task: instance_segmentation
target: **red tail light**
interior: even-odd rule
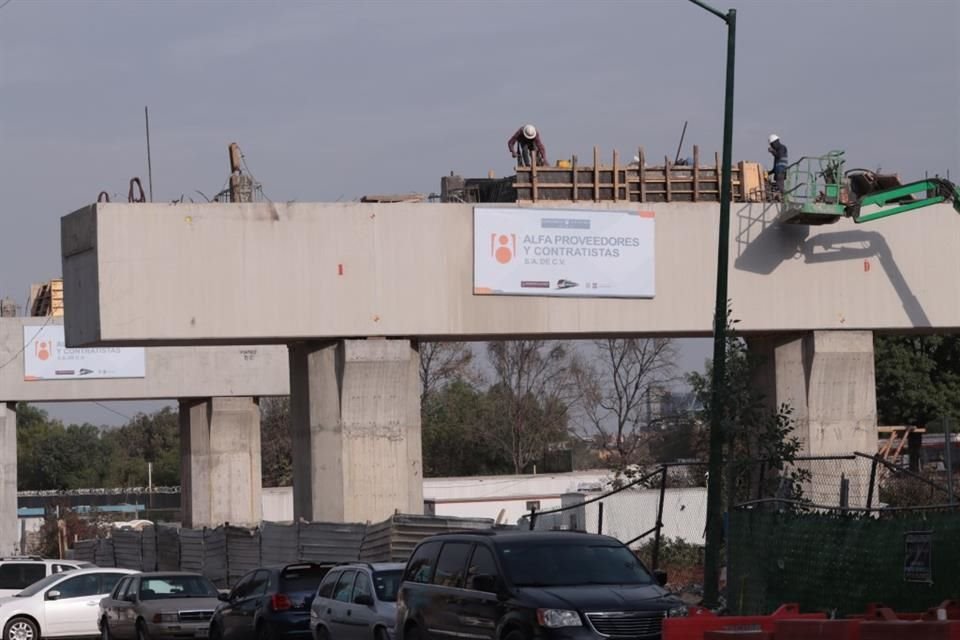
[[[271,608],[275,611],[283,611],[292,608],[292,603],[289,597],[285,594],[274,594],[271,598]]]

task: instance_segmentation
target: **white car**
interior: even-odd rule
[[[46,559],[36,556],[0,557],[0,597],[11,596],[21,591],[37,581],[49,575],[79,569],[96,567],[89,562],[70,560]]]
[[[112,591],[117,582],[125,575],[139,572],[120,568],[91,568],[74,570],[47,576],[12,596],[0,598],[0,627],[2,631],[2,640],[40,640],[40,638],[58,637],[99,636],[98,619],[100,600]]]

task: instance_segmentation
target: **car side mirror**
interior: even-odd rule
[[[372,596],[368,594],[358,594],[354,599],[354,603],[359,605],[368,606],[373,606],[374,602]]]
[[[218,596],[217,596],[219,601],[228,602],[230,601],[230,594],[228,593],[222,592],[218,592]]]
[[[58,600],[61,596],[61,592],[57,590],[51,590],[46,593],[46,599],[51,601]]]
[[[668,576],[666,572],[661,570],[656,570],[653,572],[655,578],[657,582],[660,586],[665,586],[668,580]]]

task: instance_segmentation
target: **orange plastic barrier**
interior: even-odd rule
[[[861,640],[860,630],[861,620],[857,619],[850,619],[846,620],[779,620],[774,623],[774,636],[776,640]]]
[[[876,603],[869,604],[864,614],[850,615],[846,617],[850,619],[875,620],[925,620],[934,621],[938,620],[937,609],[944,609],[947,620],[960,620],[960,603],[952,600],[945,600],[938,605],[930,608],[924,612],[897,612],[882,604]]]
[[[790,619],[803,619],[822,620],[827,618],[824,613],[800,614],[798,604],[792,603],[783,605],[769,616],[718,616],[705,609],[692,608],[689,616],[680,618],[666,618],[663,623],[662,640],[706,640],[705,632],[712,631],[763,632],[771,633],[774,631],[774,623],[779,620]],[[761,635],[739,637],[764,638]],[[714,636],[718,638],[737,636]]]
[[[861,622],[861,640],[960,640],[960,622],[954,621],[865,621]]]

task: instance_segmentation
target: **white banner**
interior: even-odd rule
[[[482,295],[528,295],[551,296],[652,298],[655,293],[654,245],[654,215],[653,211],[483,208],[477,206],[474,210],[474,293]]]
[[[23,326],[24,352],[24,377],[25,381],[106,378],[145,378],[145,348],[119,348],[115,347],[71,349],[65,346],[64,329],[62,325],[42,326]]]

